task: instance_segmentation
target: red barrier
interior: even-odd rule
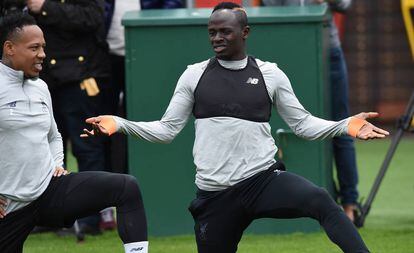
[[[236,3],[240,5],[242,5],[242,0],[196,0],[195,3],[195,7],[198,8],[214,7],[216,5],[221,2],[232,2]]]
[[[342,42],[344,37],[345,31],[345,16],[344,14],[338,13],[337,12],[333,14],[334,21],[338,29],[339,37],[340,37],[340,41]]]

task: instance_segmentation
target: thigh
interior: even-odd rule
[[[4,218],[0,220],[0,253],[21,253],[22,251],[24,242],[29,234],[35,226],[36,203],[32,203],[32,204],[9,214]]]
[[[38,224],[55,227],[59,227],[63,226],[67,227],[72,225],[75,220],[84,217],[91,215],[107,207],[114,206],[121,197],[124,187],[127,175],[104,172],[92,172],[86,172],[74,173],[52,180],[48,191],[42,199]]]
[[[195,223],[194,229],[198,250],[199,253],[233,253],[237,251],[237,246],[246,227],[250,224],[251,220],[245,215],[244,210],[237,199],[230,195],[223,195],[213,198],[197,198],[193,200],[189,208],[189,209],[193,216]]]
[[[318,208],[322,205],[318,202],[323,201],[329,201],[329,205],[333,201],[325,190],[317,186],[301,176],[288,172],[276,172],[271,175],[272,179],[264,188],[253,204],[249,209],[252,210],[254,218],[262,218],[266,217],[271,218],[287,218],[314,217],[315,215],[314,207]]]

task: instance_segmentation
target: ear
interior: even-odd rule
[[[250,31],[250,27],[249,26],[245,26],[242,31],[242,37],[245,41],[247,39]]]
[[[6,40],[3,46],[3,55],[8,56],[13,56],[15,54],[15,50],[14,45],[11,41],[7,40],[7,42]]]

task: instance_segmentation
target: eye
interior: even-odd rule
[[[222,33],[225,35],[230,35],[232,32],[233,31],[229,29],[225,29],[225,31],[224,29]]]
[[[208,33],[210,37],[217,35],[216,34],[216,32],[214,31],[209,31]]]

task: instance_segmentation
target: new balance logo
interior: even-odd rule
[[[254,85],[258,84],[259,80],[260,79],[256,78],[249,77],[247,81],[246,82],[247,84],[251,84]]]
[[[205,241],[206,239],[207,241],[207,232],[208,228],[207,230],[208,223],[203,223],[205,224],[200,223],[200,234],[199,232],[200,239]]]
[[[143,247],[136,247],[138,248],[133,248],[128,252],[141,252],[143,249]]]

